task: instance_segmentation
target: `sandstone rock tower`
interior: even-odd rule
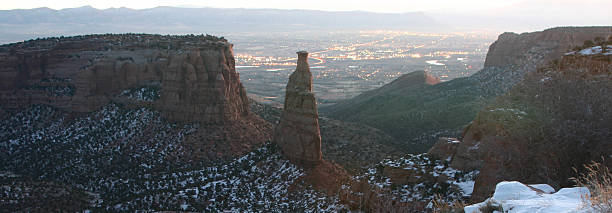
[[[275,131],[274,140],[281,148],[284,155],[292,162],[307,168],[311,168],[316,166],[322,162],[321,141],[321,137],[318,120],[318,112],[314,95],[312,91],[312,83],[313,79],[307,60],[309,54],[305,51],[297,52],[298,56],[297,68],[291,75],[287,84],[284,107],[281,119]]]

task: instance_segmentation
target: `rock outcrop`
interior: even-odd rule
[[[298,53],[298,61],[296,70],[290,77],[286,89],[285,101],[281,119],[275,131],[274,138],[274,142],[280,146],[284,155],[291,161],[296,164],[309,168],[315,167],[322,162],[321,141],[316,100],[312,91],[312,84],[313,78],[308,65],[308,53],[303,50]]]
[[[570,49],[576,46],[582,46],[585,40],[591,40],[597,37],[607,38],[610,34],[612,27],[559,27],[536,32],[524,33],[520,34],[509,32],[501,34],[498,38],[489,48],[484,66],[487,67],[505,67],[524,63],[525,61],[532,60],[540,55],[541,57],[541,64],[553,59],[559,58]]]
[[[245,89],[239,80],[239,76],[234,67],[235,63],[230,43],[218,43],[212,48],[197,48],[187,49],[184,53],[171,56],[168,60],[168,66],[162,77],[162,96],[159,104],[168,118],[178,121],[190,121],[194,119],[201,121],[213,123],[220,123],[229,120],[236,120],[249,114],[248,101]]]
[[[239,75],[235,72],[232,45],[225,40],[210,36],[167,36],[135,34],[125,35],[100,35],[54,38],[4,45],[0,47],[0,104],[7,110],[23,108],[33,104],[45,104],[75,112],[91,112],[112,101],[120,102],[117,97],[123,90],[150,85],[160,85],[160,97],[151,104],[161,111],[168,120],[184,122],[218,123],[238,119],[248,115],[248,102],[245,90],[239,80]]]
[[[247,152],[271,139],[272,125],[257,117],[250,114],[246,92],[235,69],[235,63],[231,44],[225,39],[207,35],[166,36],[143,34],[107,34],[41,39],[0,46],[0,116],[38,104],[50,105],[77,116],[95,111],[110,103],[115,103],[125,107],[146,107],[159,111],[166,121],[182,123],[197,123],[201,127],[184,138],[184,144],[192,146],[184,150],[190,158],[214,160],[233,156]]]

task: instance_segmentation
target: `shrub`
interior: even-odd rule
[[[585,42],[584,40],[583,47],[584,48],[586,48],[594,46],[596,44],[591,40],[586,40]]]
[[[494,202],[493,202],[490,200],[485,203],[487,204],[479,208],[479,211],[483,213],[492,213],[496,211],[503,212],[504,212],[502,205],[498,203]]]
[[[586,186],[590,191],[590,196],[585,198],[585,202],[589,202],[592,207],[598,212],[612,212],[612,174],[607,166],[601,163],[593,161],[589,164],[584,164],[585,172],[572,179],[574,181],[580,186]],[[574,167],[574,171],[578,171]]]
[[[436,213],[464,213],[464,211],[465,203],[458,201],[451,203],[446,202],[441,195],[437,194],[434,196],[434,200],[432,200],[433,206],[433,212]]]

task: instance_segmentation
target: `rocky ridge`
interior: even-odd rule
[[[609,140],[612,129],[609,112],[606,108],[610,105],[609,93],[612,89],[611,79],[612,73],[611,56],[602,54],[586,55],[568,55],[559,60],[554,61],[545,67],[529,72],[523,80],[507,94],[500,96],[490,105],[483,109],[466,129],[461,142],[452,144],[453,148],[444,150],[437,145],[429,151],[440,156],[452,156],[451,166],[464,171],[481,171],[476,179],[473,201],[481,201],[492,194],[496,183],[506,180],[517,180],[527,183],[545,183],[557,188],[573,186],[569,178],[576,175],[572,168],[582,168],[582,164],[595,160],[607,159],[612,150]]]

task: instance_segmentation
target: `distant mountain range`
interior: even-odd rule
[[[250,9],[189,8],[167,7],[160,7],[138,10],[126,8],[113,8],[100,10],[89,6],[58,10],[47,8],[24,9],[0,11],[0,28],[2,28],[0,43],[5,43],[52,36],[100,33],[132,33],[183,34],[198,34],[205,33],[226,34],[232,32],[264,32],[310,30],[375,30],[379,29],[394,30],[428,30],[443,27],[437,21],[421,12],[394,14],[388,14],[356,11],[346,12],[332,12],[308,10]]]

